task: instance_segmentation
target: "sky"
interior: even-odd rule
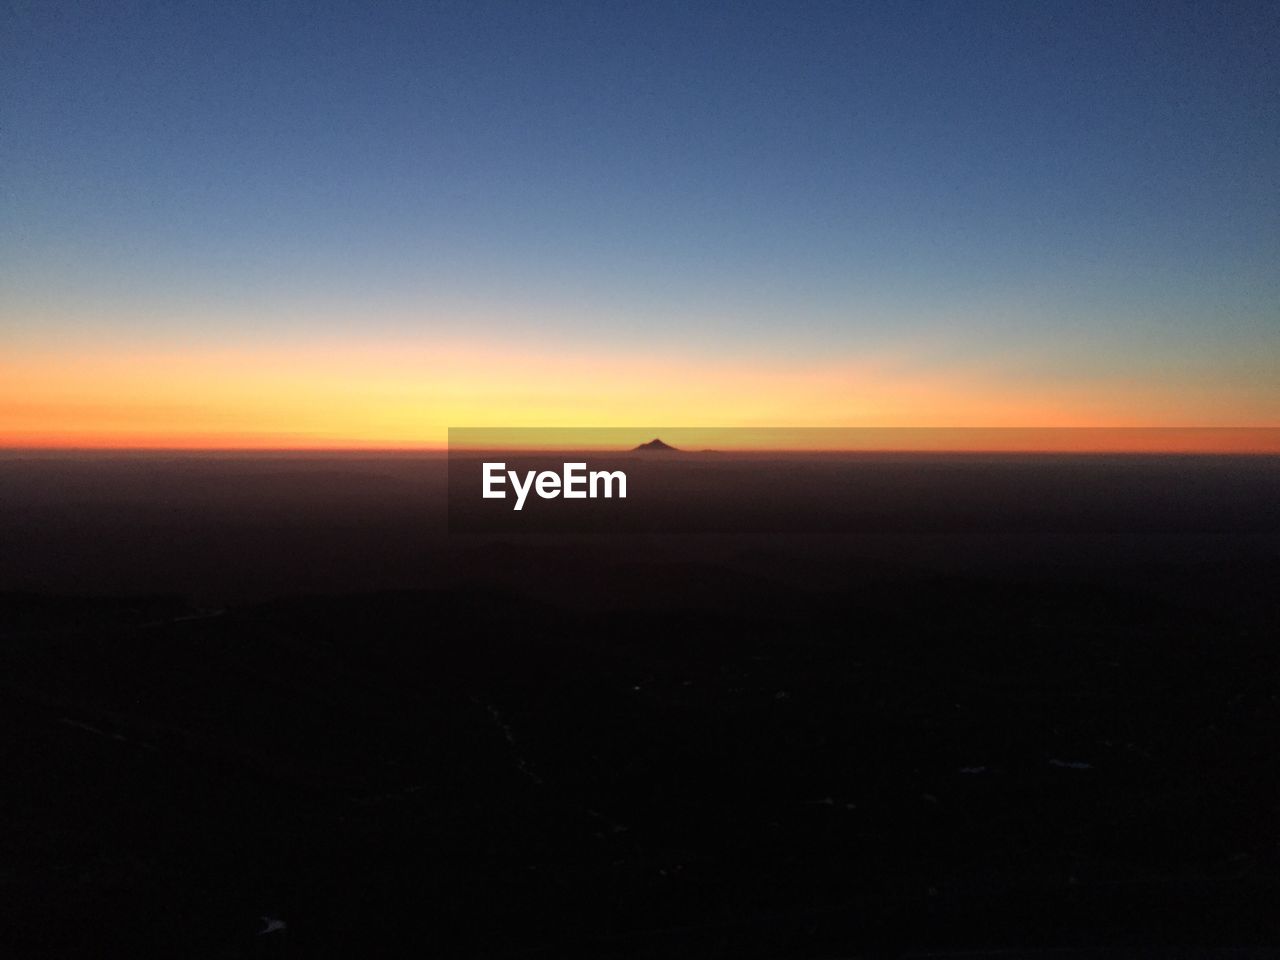
[[[0,19],[0,446],[132,447],[435,446],[452,426],[611,426],[642,423],[711,426],[1280,426],[1280,7],[1273,3],[549,3],[76,4],[46,0],[8,4]]]

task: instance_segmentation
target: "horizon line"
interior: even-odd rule
[[[667,427],[449,427],[444,437],[411,441],[400,439],[381,443],[370,440],[290,437],[189,438],[133,437],[126,441],[82,437],[38,440],[13,437],[0,440],[0,455],[193,455],[447,455],[452,453],[513,452],[544,453],[554,452],[643,453],[657,458],[669,453],[771,454],[942,453],[966,454],[999,453],[1197,454],[1280,455],[1280,426],[1156,426],[786,427]],[[656,440],[669,449],[643,449]]]

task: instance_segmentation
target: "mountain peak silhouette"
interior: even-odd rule
[[[668,451],[675,452],[677,449],[665,443],[661,439],[655,438],[649,442],[641,444],[634,448],[635,451]]]

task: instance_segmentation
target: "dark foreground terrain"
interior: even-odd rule
[[[0,464],[0,587],[0,952],[7,956],[847,957],[993,949],[1242,948],[1252,957],[1280,944],[1280,687],[1277,683],[1280,541],[1266,516],[1236,512],[1228,528],[1204,520],[1221,490],[1198,474],[1166,530],[1036,531],[817,537],[445,539],[432,466],[342,464]],[[1274,465],[1250,475],[1253,492],[1275,480]]]

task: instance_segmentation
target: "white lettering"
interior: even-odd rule
[[[564,483],[563,496],[567,499],[587,498],[586,483],[586,477],[583,472],[587,466],[584,462],[564,463]],[[581,489],[575,489],[574,483],[580,484]]]
[[[597,480],[603,480],[604,491],[603,496],[611,499],[614,479],[618,482],[619,491],[618,496],[626,499],[626,475],[621,471],[615,471],[609,472],[599,471],[590,473],[590,496],[593,498],[597,497]]]
[[[505,498],[507,493],[503,490],[495,490],[493,485],[505,483],[505,477],[501,474],[505,467],[505,463],[499,462],[483,462],[484,480],[482,494],[482,498]]]
[[[527,495],[534,482],[534,471],[528,471],[526,476],[524,485],[521,486],[518,475],[515,471],[508,471],[512,484],[516,491],[517,497],[516,503],[514,509],[518,511],[522,510]]]
[[[545,499],[549,499],[557,497],[559,493],[561,482],[560,476],[551,471],[544,471],[538,474],[536,488],[539,496]]]
[[[530,492],[535,490],[541,499],[553,499],[563,495],[567,499],[627,497],[626,474],[620,470],[587,472],[587,464],[583,462],[564,463],[561,474],[548,469],[540,472],[529,470],[522,475],[514,470],[505,470],[505,462],[483,462],[482,497],[486,499],[505,499],[507,494],[503,486],[509,481],[515,492],[514,511],[522,511]]]

